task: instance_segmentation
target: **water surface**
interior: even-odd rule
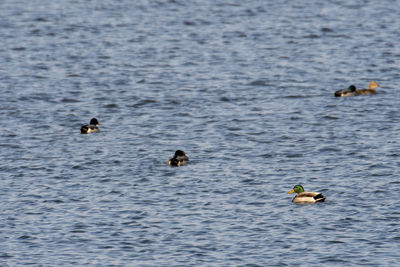
[[[399,6],[397,1],[162,1],[45,1],[3,1],[0,5],[0,37],[3,41],[0,51],[0,124],[1,128],[0,199],[0,264],[6,266],[34,265],[39,266],[87,265],[106,266],[360,266],[394,266],[400,262],[399,139],[399,61],[400,57]],[[306,190],[320,191],[327,197],[327,202],[314,205],[295,205],[286,193],[297,183],[303,184]],[[353,84],[365,88],[372,79],[382,85],[377,95],[338,99],[333,97],[333,92]],[[180,168],[171,168],[165,164],[177,148],[184,150],[190,156],[190,164]],[[102,124],[100,134],[79,135],[79,127],[96,116]]]

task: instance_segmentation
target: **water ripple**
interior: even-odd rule
[[[378,2],[300,2],[283,4],[277,1],[223,2],[204,1],[196,4],[179,1],[114,1],[96,2],[68,1],[61,3],[44,0],[34,5],[6,0],[2,5],[3,19],[0,23],[0,36],[6,42],[0,49],[1,114],[1,180],[0,265],[29,265],[192,266],[292,266],[312,262],[316,265],[394,265],[398,263],[399,220],[398,143],[399,121],[398,88],[399,68],[396,64],[398,33],[397,3],[391,3],[390,10]],[[328,199],[317,205],[294,205],[288,192],[296,183],[301,183],[309,190],[321,191]],[[370,80],[376,80],[383,85],[376,95],[344,98],[335,98],[332,93],[353,83],[360,88],[366,88]],[[183,149],[190,157],[189,165],[172,169],[166,163],[176,149]],[[100,134],[81,135],[78,130],[94,116],[102,122]]]

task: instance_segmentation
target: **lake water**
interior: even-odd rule
[[[111,0],[25,1],[3,0],[0,5],[0,114],[0,184],[0,266],[7,266],[302,266],[395,266],[400,264],[400,146],[399,142],[400,32],[400,1],[360,1],[356,0],[318,1],[145,1]],[[299,182],[306,190],[323,192],[327,202],[313,205],[295,205],[287,193]],[[381,84],[377,95],[335,99],[333,93],[352,84],[363,89],[372,79]],[[168,166],[167,162],[177,148],[183,150],[191,157],[188,165],[178,168]],[[100,133],[85,135],[79,133],[80,126],[88,122],[94,116],[103,124]]]

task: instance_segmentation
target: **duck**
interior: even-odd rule
[[[180,167],[179,166],[185,165],[189,159],[189,158],[184,151],[180,150],[176,150],[176,151],[173,157],[168,161],[168,165]]]
[[[369,83],[369,87],[370,88],[366,89],[357,90],[357,93],[361,95],[365,95],[376,94],[376,87],[381,87],[376,81],[372,81]]]
[[[343,89],[339,90],[334,93],[335,97],[343,97],[354,96],[359,95],[358,89],[353,85],[352,85],[347,88],[348,89]]]
[[[96,118],[92,118],[90,121],[90,123],[86,125],[83,125],[80,129],[80,133],[83,134],[87,134],[91,133],[98,132],[100,131],[97,125],[101,125],[101,124]]]
[[[325,198],[321,193],[317,192],[306,192],[303,187],[302,185],[298,184],[299,185],[295,185],[292,190],[287,193],[290,194],[291,194],[295,192],[298,194],[292,199],[292,202],[299,203],[309,203],[324,202],[325,200]]]

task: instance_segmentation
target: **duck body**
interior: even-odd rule
[[[355,96],[360,94],[356,87],[353,84],[346,89],[342,89],[335,92],[334,95],[336,97],[342,97]]]
[[[303,186],[299,185],[296,185],[292,190],[288,192],[288,194],[295,193],[296,191],[297,195],[292,199],[292,202],[299,203],[310,203],[323,202],[325,201],[325,197],[321,194],[323,193],[315,192],[305,192]]]
[[[369,88],[368,89],[364,89],[358,90],[356,91],[361,95],[365,95],[376,94],[376,87],[382,87],[375,81],[371,81],[369,85]]]
[[[96,118],[92,118],[89,124],[85,125],[83,125],[80,129],[80,133],[83,134],[87,134],[91,133],[98,132],[100,131],[97,125],[101,125]]]
[[[184,151],[180,150],[176,150],[175,154],[174,155],[170,160],[169,158],[168,164],[172,166],[176,166],[178,167],[186,164],[189,160],[189,158]]]

